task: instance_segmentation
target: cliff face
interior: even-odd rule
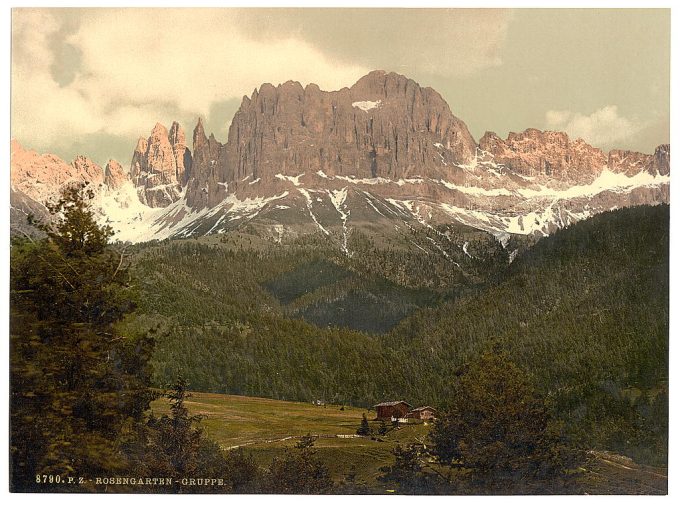
[[[225,182],[226,165],[224,145],[218,142],[212,134],[208,138],[205,133],[202,121],[200,117],[193,133],[193,153],[192,176],[187,183],[186,197],[188,205],[193,208],[213,205],[224,198],[226,186]]]
[[[84,183],[89,184],[96,188],[104,184],[104,172],[101,167],[85,156],[77,156],[71,164],[52,154],[39,154],[34,151],[23,148],[17,140],[11,140],[11,164],[10,179],[13,191],[19,191],[40,204],[58,198],[61,190],[66,185],[76,183]]]
[[[578,185],[590,182],[605,169],[615,173],[622,173],[630,177],[642,171],[652,174],[666,175],[670,174],[670,145],[661,145],[657,147],[654,155],[624,150],[615,150],[605,153],[599,149],[591,146],[581,139],[571,140],[565,132],[543,131],[535,129],[528,129],[521,133],[510,133],[507,139],[502,139],[492,132],[488,132],[480,139],[479,146],[483,156],[505,166],[515,172],[525,176],[546,176],[557,179],[567,179],[571,184]]]
[[[493,188],[497,182],[485,168],[497,167],[515,177],[512,182],[522,185],[521,177],[537,178],[549,184],[588,185],[605,170],[632,176],[641,171],[663,175],[669,174],[669,147],[660,145],[654,155],[617,150],[605,153],[580,139],[570,139],[566,133],[528,129],[520,133],[510,133],[506,140],[489,131],[476,144],[464,122],[454,116],[448,105],[438,93],[398,74],[374,71],[360,79],[352,87],[330,92],[322,91],[314,83],[304,87],[293,80],[277,86],[264,84],[243,100],[231,123],[226,144],[219,143],[212,134],[208,136],[200,119],[193,132],[193,156],[188,154],[183,130],[174,122],[169,133],[159,124],[148,139],[140,139],[133,158],[132,176],[143,202],[152,206],[166,206],[178,199],[182,186],[186,185],[186,201],[189,208],[200,209],[217,205],[231,194],[266,197],[283,192],[286,186],[280,182],[302,177],[309,186],[311,179],[340,177],[396,181],[413,178],[447,181],[455,185],[468,185],[472,179],[483,188]],[[429,192],[421,187],[419,193]]]
[[[607,158],[602,151],[589,145],[581,139],[571,140],[565,132],[543,131],[535,129],[528,129],[521,133],[510,133],[507,139],[503,140],[492,132],[488,132],[480,139],[479,148],[486,153],[490,154],[496,163],[504,165],[513,171],[522,175],[531,177],[542,175],[557,178],[568,178],[576,182],[590,178],[601,171],[603,167],[607,165]]]
[[[670,175],[670,144],[660,144],[655,150],[649,171],[653,174],[656,173],[663,176]]]
[[[180,198],[182,187],[186,182],[191,171],[192,159],[190,152],[186,146],[184,130],[174,121],[169,132],[160,122],[156,124],[148,138],[140,138],[133,154],[130,171],[130,175],[134,185],[138,188],[141,202],[151,207],[164,207],[176,201]]]
[[[101,214],[114,220],[129,240],[216,233],[251,223],[283,233],[316,230],[329,238],[339,230],[340,246],[347,254],[351,227],[368,223],[373,231],[379,221],[391,228],[390,219],[421,224],[457,222],[491,232],[504,241],[512,234],[544,234],[602,211],[620,207],[669,202],[670,145],[660,145],[653,155],[615,149],[607,154],[579,139],[570,139],[566,133],[528,129],[503,139],[489,131],[476,143],[463,122],[455,117],[439,93],[399,74],[374,71],[349,88],[329,92],[290,81],[275,87],[266,83],[243,100],[233,119],[224,145],[207,133],[200,118],[193,132],[191,154],[183,128],[175,121],[169,129],[157,123],[149,137],[140,138],[134,151],[129,175],[112,159],[103,170],[86,157],[78,157],[69,165],[53,155],[39,155],[12,143],[12,196],[19,213],[29,199],[41,203],[68,181],[85,181],[102,188]]]
[[[130,180],[129,175],[117,161],[111,158],[107,163],[104,170],[104,182],[109,189],[115,190],[121,188],[126,181]]]
[[[249,97],[245,97],[231,124],[227,143],[201,162],[195,161],[195,175],[202,183],[216,177],[221,182],[238,184],[260,179],[263,185],[273,181],[277,174],[292,176],[322,172],[330,176],[338,175],[365,178],[383,177],[396,180],[417,175],[445,178],[455,164],[466,164],[473,158],[476,145],[465,124],[454,116],[446,103],[437,92],[429,88],[421,88],[416,82],[398,74],[376,71],[365,76],[350,88],[329,92],[322,91],[313,83],[304,88],[300,83],[290,81],[277,87],[265,83]],[[216,203],[215,198],[224,197],[224,193],[197,183],[202,195],[189,193],[190,202],[199,202],[206,193],[210,197],[205,203],[209,205]],[[197,149],[203,149],[206,142],[199,124],[198,143],[195,131],[194,159],[198,160]],[[210,174],[200,177],[201,171]]]

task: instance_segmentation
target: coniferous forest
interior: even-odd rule
[[[221,492],[359,492],[350,484],[335,488],[310,438],[262,468],[243,451],[224,451],[208,438],[184,404],[189,390],[364,407],[395,397],[438,408],[443,414],[422,447],[401,447],[382,478],[404,492],[473,492],[492,480],[500,486],[487,492],[510,490],[503,482],[550,480],[552,487],[524,488],[522,492],[579,492],[575,487],[556,488],[555,479],[581,464],[577,453],[594,449],[616,452],[648,465],[666,466],[668,433],[669,206],[628,208],[604,213],[537,240],[515,238],[506,246],[481,233],[464,256],[452,239],[450,254],[404,248],[397,243],[377,243],[359,230],[349,236],[349,256],[319,238],[306,237],[275,245],[249,229],[198,239],[174,240],[137,245],[108,244],[112,230],[96,225],[83,190],[72,189],[50,210],[60,218],[52,225],[42,225],[43,238],[15,237],[11,251],[11,446],[13,490],[40,490],[40,475],[58,471],[67,477],[117,473],[180,476],[209,472],[229,480]],[[414,243],[424,243],[431,232],[453,237],[471,231],[461,225],[411,231]],[[504,446],[474,420],[497,418]],[[173,407],[165,414],[152,413],[150,403],[163,394]],[[423,461],[436,461],[448,474],[426,468]],[[510,262],[510,245],[520,251]],[[518,454],[517,446],[533,448]]]

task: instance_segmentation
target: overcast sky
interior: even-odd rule
[[[231,10],[201,9],[14,9],[12,17],[12,135],[28,148],[57,154],[70,162],[77,154],[86,154],[102,165],[111,157],[128,167],[137,137],[148,136],[156,121],[168,125],[177,119],[185,128],[189,142],[198,115],[219,140],[226,141],[228,126],[243,96],[265,82],[276,84],[292,79],[305,84],[314,82],[327,91],[349,86],[373,68],[399,72],[439,91],[457,116],[466,122],[476,140],[488,129],[505,137],[509,131],[521,131],[529,127],[563,130],[598,147],[631,149],[651,153],[657,144],[669,142],[670,10],[548,10],[278,9]]]

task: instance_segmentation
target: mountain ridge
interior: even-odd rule
[[[23,196],[41,203],[67,182],[78,179],[99,188],[99,214],[119,230],[118,239],[134,241],[220,232],[252,222],[263,224],[274,237],[281,224],[295,234],[313,232],[328,236],[339,234],[338,243],[344,248],[353,227],[379,222],[407,222],[420,227],[454,221],[488,231],[504,242],[512,234],[545,234],[601,211],[634,205],[669,202],[670,145],[660,145],[652,155],[621,150],[601,151],[581,139],[571,140],[566,133],[531,129],[502,138],[488,131],[477,143],[438,92],[399,74],[373,70],[350,87],[335,91],[321,91],[317,85],[290,81],[276,86],[266,83],[244,98],[231,124],[225,144],[206,134],[201,117],[195,126],[190,150],[183,127],[174,121],[169,129],[157,122],[149,137],[139,137],[128,173],[111,161],[105,169],[80,156],[70,166],[52,155],[31,155],[12,140],[12,193],[19,191],[17,209],[24,207]]]

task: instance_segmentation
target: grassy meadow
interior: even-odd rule
[[[341,481],[353,466],[358,480],[373,483],[380,474],[380,467],[390,464],[394,461],[393,450],[399,442],[404,445],[422,440],[427,434],[429,427],[425,424],[403,424],[394,430],[388,422],[389,431],[384,436],[348,438],[341,438],[334,435],[355,435],[364,413],[368,417],[370,426],[377,432],[380,423],[374,420],[376,412],[350,406],[332,405],[319,406],[309,403],[283,401],[252,397],[196,392],[191,392],[192,396],[185,403],[191,414],[203,416],[200,424],[208,436],[226,450],[242,447],[261,466],[267,466],[272,458],[295,446],[300,437],[309,434],[319,436],[314,446],[320,456],[327,465],[334,480]],[[162,399],[155,401],[151,408],[157,415],[169,412],[169,404]]]

